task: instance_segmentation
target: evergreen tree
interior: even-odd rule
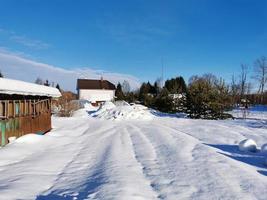
[[[46,80],[44,84],[46,86],[50,86],[50,84],[48,80]]]
[[[170,93],[173,94],[179,94],[186,93],[186,85],[184,80],[183,77],[179,76],[180,77],[173,78],[169,80],[168,79],[165,83],[165,88],[167,88]]]
[[[125,98],[124,93],[123,95],[122,87],[120,83],[118,83],[115,93],[115,95],[118,101],[119,100],[124,100]]]
[[[142,83],[142,84],[139,91],[139,100],[142,101],[143,101],[145,96],[149,91],[149,89],[147,83]]]
[[[154,102],[154,96],[155,92],[154,87],[149,83],[151,82],[146,82],[148,83],[143,83],[140,88],[139,95],[139,101],[141,101],[144,105],[149,107],[153,106]]]
[[[172,98],[169,97],[169,91],[164,87],[159,94],[155,100],[155,105],[154,107],[158,110],[162,112],[173,112],[173,102]]]
[[[223,112],[228,109],[230,105],[231,101],[230,100],[229,89],[226,85],[222,79],[217,79],[214,75],[206,74],[201,77],[195,76],[191,77],[189,83],[188,91],[187,96],[187,106],[188,112],[191,118],[219,119],[223,118],[232,117]]]
[[[130,92],[125,95],[125,100],[130,103],[134,103],[138,98],[137,99],[136,93],[132,92]]]
[[[60,91],[61,91],[61,89],[58,83],[57,82],[56,88]]]
[[[156,96],[159,94],[160,90],[160,86],[159,86],[157,81],[155,81],[154,84],[154,91]]]

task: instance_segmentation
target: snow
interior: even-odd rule
[[[129,106],[130,104],[128,102],[121,100],[117,101],[114,102],[115,106]]]
[[[266,143],[262,145],[261,148],[261,152],[267,156],[267,143]]]
[[[199,120],[183,118],[178,118],[174,115],[163,115],[152,112],[144,106],[135,105],[131,106],[113,106],[110,102],[102,107],[105,116],[112,116],[111,110],[120,111],[128,114],[135,112],[140,116],[139,120],[127,120],[126,118],[116,121],[92,116],[93,108],[79,110],[79,115],[69,118],[52,117],[53,130],[45,135],[38,135],[30,134],[19,138],[0,149],[0,199],[9,200],[18,199],[25,200],[34,199],[39,200],[50,199],[75,199],[79,200],[88,199],[142,200],[165,199],[169,200],[186,199],[254,199],[265,200],[267,195],[267,169],[265,164],[267,157],[260,152],[244,152],[239,150],[238,142],[249,138],[260,146],[267,142],[266,128],[267,124],[260,120]],[[143,120],[140,111],[154,116],[151,120]]]
[[[267,120],[267,106],[261,105],[255,105],[257,106],[253,106],[246,110],[243,108],[235,109],[230,112],[229,113],[233,115],[233,116],[237,118],[241,118],[254,119]]]
[[[249,152],[256,152],[257,150],[257,145],[255,141],[251,139],[244,139],[246,140],[242,140],[239,144],[239,149],[240,151]]]
[[[9,79],[5,78],[0,78],[0,94],[12,94],[25,95],[40,96],[59,97],[61,96],[61,94],[57,88],[50,87],[22,81]]]
[[[111,102],[106,102],[102,105],[101,105],[99,109],[94,113],[91,115],[97,118],[108,120],[150,120],[154,119],[152,114],[148,108],[144,106],[136,104],[131,105],[121,102],[117,103],[117,106]]]

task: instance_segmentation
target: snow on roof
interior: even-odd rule
[[[0,78],[0,94],[8,94],[13,95],[11,94],[23,95],[42,96],[56,97],[60,97],[61,95],[60,91],[56,88],[40,85],[32,83],[25,82],[23,81],[15,80],[4,78]]]

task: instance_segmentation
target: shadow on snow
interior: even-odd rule
[[[238,147],[237,145],[220,145],[208,144],[204,144],[220,150],[224,152],[217,152],[219,153],[230,158],[249,165],[257,167],[262,169],[257,171],[263,175],[267,176],[267,170],[265,164],[264,166],[264,162],[266,158],[263,154],[258,151],[254,153],[250,152],[241,152]]]
[[[106,169],[105,162],[108,160],[109,154],[111,150],[111,145],[109,145],[106,149],[101,160],[97,163],[98,164],[94,167],[95,169],[86,179],[82,184],[77,187],[77,190],[74,186],[73,191],[78,194],[64,194],[64,189],[62,190],[55,190],[50,193],[51,194],[37,196],[36,200],[80,200],[87,199],[89,195],[96,193],[99,188],[100,187],[104,185],[108,182],[107,178],[105,174]]]

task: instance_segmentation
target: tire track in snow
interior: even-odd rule
[[[201,182],[202,178],[206,180],[203,184],[198,186],[198,191],[194,193],[191,198],[194,199],[204,199],[206,198],[201,196],[206,194],[204,192],[221,190],[225,192],[218,192],[218,194],[214,193],[213,195],[215,199],[241,199],[245,192],[246,194],[246,199],[253,199],[252,195],[248,192],[244,191],[242,188],[246,183],[251,182],[246,178],[244,179],[237,175],[239,173],[226,174],[221,172],[222,169],[225,169],[225,172],[231,171],[234,165],[229,165],[229,163],[225,164],[223,160],[228,159],[226,160],[233,161],[232,159],[224,156],[220,154],[212,147],[205,144],[202,140],[195,137],[191,134],[184,131],[167,126],[161,124],[160,126],[170,130],[175,138],[179,136],[184,134],[193,138],[200,142],[196,145],[192,152],[192,155],[195,161],[190,164],[190,169],[196,169],[194,173],[197,172],[195,176]],[[197,169],[197,166],[202,166],[202,170]],[[213,181],[215,176],[217,180]],[[174,135],[177,134],[177,136]]]
[[[179,165],[176,159],[182,155],[176,152],[176,143],[173,137],[166,132],[166,129],[158,129],[157,125],[153,124],[149,124],[149,126],[152,126],[154,131],[152,131],[150,127],[145,127],[150,130],[147,131],[138,127],[134,125],[130,125],[131,129],[136,131],[132,132],[132,137],[133,143],[135,147],[135,152],[140,163],[144,166],[143,171],[146,176],[151,180],[151,186],[159,193],[158,198],[163,199],[177,199],[178,196],[180,200],[181,199],[189,197],[195,190],[189,185],[185,183],[180,184],[176,184],[178,176],[176,170],[180,171],[185,169],[185,165]],[[152,159],[155,162],[151,162],[151,159],[145,157],[150,155],[143,154],[143,151],[148,152],[156,152],[152,155],[156,155],[157,158]],[[181,159],[187,159],[183,155]],[[164,131],[164,135],[162,135],[161,131]],[[146,151],[142,149],[146,147]]]
[[[95,131],[91,135],[94,139],[91,148],[84,144],[82,144],[83,147],[75,157],[63,171],[59,176],[58,180],[54,183],[54,187],[50,188],[43,197],[48,197],[53,198],[61,196],[66,198],[69,197],[77,199],[156,199],[156,196],[150,186],[150,182],[146,180],[142,173],[142,167],[135,158],[130,137],[127,129],[120,126],[115,126],[110,129],[103,129],[108,132]],[[72,177],[74,173],[76,177]]]
[[[90,199],[141,199],[156,199],[156,195],[150,186],[150,182],[145,178],[142,172],[142,167],[136,159],[128,130],[124,127],[117,127],[117,133],[113,136],[107,158],[102,164],[103,166],[107,166],[104,173],[107,181],[97,193],[89,195]]]
[[[94,165],[92,163],[95,154],[93,152],[97,151],[95,146],[91,143],[100,143],[101,140],[108,140],[115,133],[113,125],[111,126],[107,126],[103,129],[100,125],[100,128],[88,126],[86,129],[78,134],[77,138],[75,138],[76,142],[72,143],[70,147],[75,153],[73,152],[69,155],[73,155],[69,162],[68,162],[57,176],[52,186],[44,192],[43,192],[41,196],[47,196],[49,197],[55,195],[66,195],[73,196],[76,192],[81,190],[81,186],[88,175],[90,167],[90,165]],[[77,176],[73,176],[74,173]],[[87,123],[86,124],[81,127],[84,127]],[[68,193],[65,192],[68,191]]]

